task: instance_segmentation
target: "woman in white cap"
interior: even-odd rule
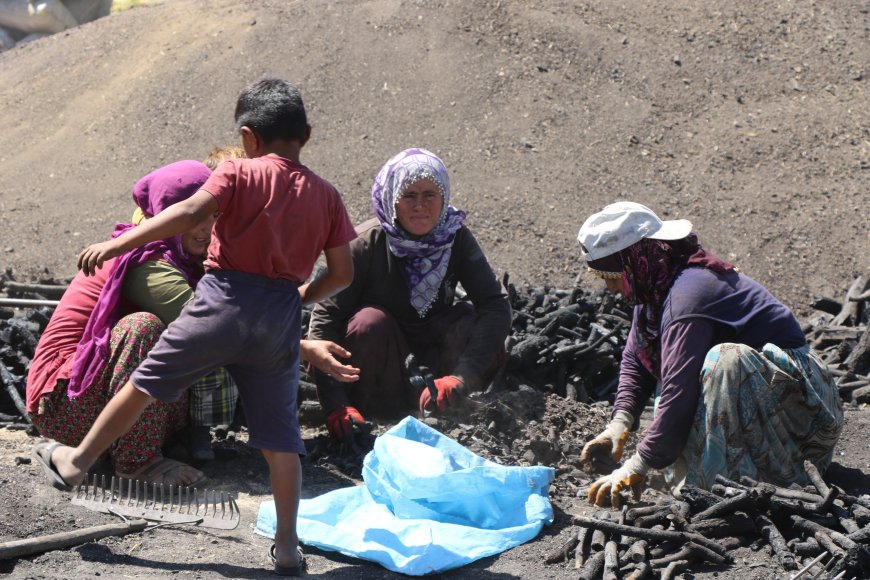
[[[638,498],[649,469],[663,469],[667,481],[677,493],[684,484],[710,489],[718,474],[732,479],[743,476],[780,485],[808,482],[803,463],[808,459],[823,472],[829,464],[843,424],[842,402],[829,370],[810,350],[795,315],[758,283],[701,247],[688,220],[661,221],[651,209],[634,202],[618,202],[587,218],[577,235],[590,272],[604,279],[610,291],[621,293],[635,305],[631,330],[622,357],[618,387],[611,421],[605,431],[584,446],[581,461],[605,452],[619,462],[629,432],[637,427],[638,419],[648,399],[657,391],[657,405],[653,420],[634,453],[619,469],[593,483],[589,490],[589,501],[602,506],[609,498],[615,507],[620,503],[619,491],[631,489]]]

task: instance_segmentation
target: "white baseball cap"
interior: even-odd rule
[[[650,209],[642,204],[624,201],[611,204],[599,212],[588,217],[581,227],[577,237],[587,261],[598,260],[616,253],[646,238],[662,240],[676,240],[684,238],[691,233],[692,225],[690,221],[684,219],[663,221]]]

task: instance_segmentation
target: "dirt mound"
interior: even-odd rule
[[[692,218],[706,247],[735,261],[793,307],[805,313],[814,294],[833,295],[869,266],[867,195],[870,180],[870,93],[866,89],[868,46],[866,3],[856,0],[812,5],[773,2],[643,3],[626,7],[622,2],[448,2],[444,1],[316,2],[180,0],[126,11],[0,54],[0,219],[3,223],[0,263],[21,271],[46,267],[61,276],[73,273],[76,254],[86,243],[106,237],[115,221],[129,219],[131,184],[154,167],[181,158],[201,158],[213,144],[236,143],[231,116],[235,98],[242,86],[267,74],[289,78],[301,87],[315,132],[302,160],[338,186],[357,222],[371,215],[369,190],[374,175],[388,156],[408,146],[424,146],[442,155],[451,171],[456,205],[469,213],[468,221],[498,272],[509,271],[516,282],[570,287],[581,269],[574,235],[585,216],[619,197],[643,201],[665,216]]]

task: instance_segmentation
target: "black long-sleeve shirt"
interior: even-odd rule
[[[422,319],[410,303],[410,292],[403,270],[402,259],[395,256],[389,249],[386,236],[377,219],[371,219],[357,227],[358,237],[350,243],[354,266],[354,279],[350,286],[332,298],[316,305],[313,310],[309,328],[309,338],[342,342],[349,319],[362,307],[376,306],[384,309],[400,322],[418,323],[447,309],[454,303],[456,284],[461,284],[475,308],[477,318],[470,340],[452,373],[462,377],[469,389],[479,388],[482,377],[503,345],[511,325],[511,310],[506,291],[496,277],[477,241],[469,229],[463,226],[456,233],[447,270],[436,300]]]

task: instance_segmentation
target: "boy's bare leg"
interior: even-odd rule
[[[277,564],[284,566],[295,566],[298,562],[298,539],[296,526],[301,489],[301,465],[298,454],[273,451],[264,449],[262,452],[270,468],[270,478],[275,504],[276,518],[275,553]]]
[[[80,444],[76,447],[60,446],[53,451],[51,460],[59,474],[69,485],[76,485],[82,481],[86,473],[94,463],[109,447],[117,439],[126,433],[138,419],[147,406],[153,401],[152,397],[135,388],[131,382],[127,382],[109,402],[99,415]]]

